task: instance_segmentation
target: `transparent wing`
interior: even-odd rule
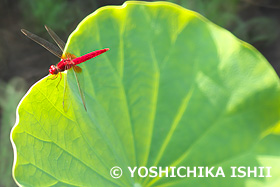
[[[87,108],[86,107],[84,95],[80,84],[79,80],[80,79],[82,78],[82,73],[81,75],[82,69],[79,67],[74,65],[73,68],[75,77],[77,82],[80,95],[85,109],[87,112]],[[79,79],[78,78],[79,75]]]
[[[69,90],[67,80],[67,76],[65,73],[64,78],[64,85],[63,100],[63,106],[64,112],[67,112],[69,108],[71,100],[70,101],[70,97]]]
[[[63,57],[62,56],[63,51],[61,51],[61,49],[56,46],[55,45],[40,37],[24,29],[21,29],[21,32],[26,35],[26,36],[40,45],[52,53],[59,58]]]
[[[52,38],[54,40],[61,50],[63,53],[65,46],[65,42],[61,40],[55,32],[51,29],[45,25],[45,27],[47,31]]]

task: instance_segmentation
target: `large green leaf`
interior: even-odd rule
[[[280,151],[279,147],[280,141],[279,115],[280,111],[280,86],[278,77],[264,57],[253,47],[237,39],[229,32],[215,25],[196,13],[182,8],[173,4],[160,2],[151,3],[129,1],[122,6],[110,6],[99,9],[84,20],[71,35],[67,44],[67,51],[79,56],[94,50],[109,47],[110,51],[79,66],[83,68],[83,80],[86,103],[88,111],[84,110],[72,70],[68,71],[67,78],[72,97],[72,104],[66,114],[62,107],[63,88],[63,79],[56,89],[58,81],[43,79],[34,85],[26,95],[18,107],[18,120],[12,132],[15,154],[14,173],[15,181],[24,186],[188,186],[206,185],[211,186],[233,186],[280,185]],[[149,177],[142,178],[137,175],[131,178],[127,166],[192,166],[209,166],[222,167],[226,177],[155,178]],[[271,166],[270,178],[231,178],[230,166]],[[110,170],[114,165],[123,168],[123,176],[116,180],[110,176]]]

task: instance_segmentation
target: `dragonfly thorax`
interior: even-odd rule
[[[52,65],[51,65],[49,69],[49,73],[55,75],[59,73],[60,72],[62,72],[71,68],[74,64],[74,63],[71,59],[67,58],[66,59],[62,59],[57,65],[58,66]]]

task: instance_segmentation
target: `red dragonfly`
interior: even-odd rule
[[[75,77],[77,82],[79,91],[85,110],[87,111],[85,103],[85,101],[83,93],[79,83],[78,77],[76,73],[81,73],[82,69],[76,65],[80,64],[97,56],[109,50],[109,48],[94,51],[84,55],[80,57],[76,57],[75,55],[69,53],[63,54],[64,48],[65,48],[65,44],[57,35],[54,31],[49,28],[50,27],[45,26],[46,29],[49,34],[56,43],[58,47],[55,45],[36,35],[24,29],[21,29],[21,32],[27,36],[29,38],[39,44],[52,53],[56,56],[60,58],[62,60],[56,65],[51,65],[49,69],[49,73],[55,76],[50,79],[56,79],[59,74],[60,78],[58,85],[62,78],[61,72],[68,70],[72,68],[73,68]],[[63,98],[63,106],[65,109],[65,102],[64,104],[67,82],[65,81],[64,91]]]

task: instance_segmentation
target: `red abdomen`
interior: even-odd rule
[[[90,59],[102,54],[103,53],[109,50],[109,48],[104,48],[106,49],[97,50],[84,55],[80,57],[76,58],[71,61],[73,61],[75,65],[82,63],[88,60],[90,60]]]

